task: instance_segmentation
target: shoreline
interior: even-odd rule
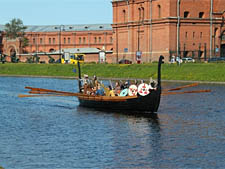
[[[49,78],[66,79],[78,79],[78,77],[66,76],[67,77],[63,76],[44,76],[28,75],[12,75],[0,74],[0,77],[21,77],[38,78]],[[225,85],[225,82],[213,81],[203,81],[181,80],[167,80],[163,79],[160,81],[164,82],[177,83],[191,83],[208,84],[216,84]],[[146,81],[150,79],[131,78],[112,78],[98,77],[99,79],[104,80],[116,80],[114,81],[119,80],[117,81],[122,80],[146,80]]]

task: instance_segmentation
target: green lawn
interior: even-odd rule
[[[162,79],[167,80],[181,80],[204,81],[216,81],[225,82],[225,63],[187,63],[180,66],[178,66],[175,64],[162,64]],[[157,63],[150,64],[138,64],[126,65],[120,64],[122,65],[116,64],[81,64],[82,74],[87,74],[90,76],[97,75],[98,77],[117,78],[138,78],[149,79],[149,77],[156,78],[157,76]],[[5,64],[0,64],[0,74],[5,75],[23,75],[46,76],[61,76],[65,77],[78,76],[77,73],[73,73],[73,69],[78,67],[74,65],[52,64],[31,64],[19,63],[15,64],[11,63],[7,63]]]

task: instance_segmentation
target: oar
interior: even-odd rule
[[[42,92],[54,93],[65,94],[73,94],[75,93],[69,92],[60,91],[47,89],[40,88],[26,87],[24,88],[29,89],[33,92],[33,91]]]
[[[79,96],[83,96],[83,94],[77,93],[72,93],[70,94],[43,94],[35,95],[37,94],[33,95],[23,95],[21,94],[17,96],[21,98],[28,97],[50,97],[65,96],[74,96],[78,97]]]
[[[33,90],[29,91],[29,94],[52,94],[54,92],[50,92],[38,91],[31,91]]]
[[[164,96],[165,95],[171,95],[182,94],[195,93],[202,93],[211,92],[211,90],[194,90],[196,91],[191,91],[177,92],[167,92],[160,94]]]
[[[166,89],[162,90],[166,92],[167,91],[173,91],[180,90],[186,88],[193,87],[198,85],[198,83],[192,83],[194,84],[184,85],[186,86],[182,86],[175,88],[170,89]]]

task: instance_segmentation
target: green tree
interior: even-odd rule
[[[10,23],[5,24],[5,29],[6,37],[10,39],[15,39],[19,37],[24,37],[25,33],[25,30],[27,27],[23,25],[23,21],[21,19],[17,19],[15,18],[13,19],[9,22]]]
[[[23,25],[23,21],[21,19],[17,19],[16,18],[12,19],[9,23],[5,24],[5,33],[7,38],[10,39],[14,39],[18,38],[20,42],[20,49],[24,49],[25,47],[29,45],[29,41],[28,38],[25,37],[25,31],[27,28],[27,27]]]

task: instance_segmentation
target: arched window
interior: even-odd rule
[[[187,40],[188,36],[188,32],[185,32],[185,37]]]
[[[200,33],[200,38],[204,37],[203,36],[203,33],[201,31]]]
[[[161,18],[161,7],[162,6],[158,5],[158,18]]]
[[[126,10],[123,10],[123,22],[126,22]]]
[[[199,12],[199,18],[204,18],[204,12]]]
[[[139,14],[139,22],[141,19],[141,8],[138,8]]]
[[[218,33],[218,28],[215,28],[214,31],[214,36],[216,37]]]
[[[185,11],[184,14],[184,18],[188,18],[189,16],[189,11]]]
[[[145,16],[144,13],[144,7],[141,8],[142,12],[142,19],[143,21]]]
[[[55,44],[55,38],[53,38],[53,44]]]

